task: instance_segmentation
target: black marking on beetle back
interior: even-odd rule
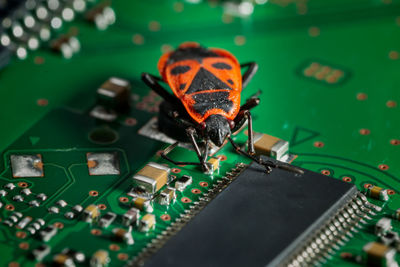
[[[174,67],[171,71],[171,75],[176,75],[183,74],[190,70],[190,67],[188,66],[178,66]]]
[[[226,81],[232,85],[235,83],[230,79],[229,79]]]
[[[199,61],[200,63],[202,60],[202,58],[211,57],[220,57],[219,55],[201,46],[199,47],[180,48],[171,53],[171,55],[170,55],[167,63],[170,64],[180,61],[188,59],[194,59]]]
[[[211,65],[213,66],[213,67],[217,69],[223,69],[230,70],[232,69],[232,65],[231,67],[230,65],[223,62],[218,62]]]
[[[184,90],[186,86],[186,83],[182,83],[182,85],[181,83],[179,89],[182,90]]]
[[[193,95],[193,99],[195,103],[193,107],[195,111],[203,116],[207,111],[215,108],[217,109],[221,109],[228,113],[229,112],[231,111],[233,106],[233,102],[228,98],[229,96],[229,92],[223,91],[219,91],[221,92],[203,93]]]
[[[209,90],[223,89],[232,90],[232,88],[230,87],[225,83],[219,79],[213,74],[207,70],[203,68],[200,68],[196,75],[193,79],[191,84],[186,93],[187,94]]]

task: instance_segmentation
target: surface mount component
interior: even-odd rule
[[[97,92],[98,104],[103,106],[114,110],[118,112],[123,112],[128,110],[130,106],[130,99],[131,87],[129,81],[119,78],[115,77],[111,77],[104,83],[98,88]]]
[[[370,266],[381,266],[394,267],[398,267],[398,263],[397,265],[395,258],[396,254],[396,250],[385,245],[377,242],[370,242],[364,246],[363,250],[365,254],[365,260],[367,265]]]
[[[387,190],[380,187],[374,185],[370,185],[367,189],[367,195],[375,199],[381,200],[383,201],[387,201],[389,200],[389,196],[388,195]]]
[[[160,164],[152,162],[150,162],[136,174],[133,176],[134,186],[141,189],[148,193],[153,194],[160,190],[168,181],[168,176],[170,172],[170,168]]]
[[[288,153],[289,147],[289,142],[270,135],[263,133],[254,133],[254,145],[255,151],[257,155],[263,155],[275,158],[275,159],[280,160]]]
[[[355,186],[320,174],[305,170],[303,174],[297,174],[276,168],[268,175],[261,166],[254,163],[247,168],[181,229],[182,224],[177,224],[170,230],[176,234],[169,238],[159,238],[160,243],[152,241],[155,246],[165,243],[144,265],[148,267],[155,266],[259,266],[289,264],[306,250],[322,232],[330,234],[334,239],[346,234],[357,221],[347,222],[347,226],[343,226],[342,231],[333,232],[327,228],[335,229],[335,224],[341,224],[337,220],[339,213],[348,204],[358,197],[358,192]],[[307,265],[317,259],[310,256]],[[208,255],[201,258],[197,255]],[[327,244],[325,248],[334,244]]]

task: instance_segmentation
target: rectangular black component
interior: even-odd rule
[[[275,169],[268,175],[261,166],[253,163],[246,169],[226,188],[220,193],[179,231],[173,236],[150,258],[143,265],[147,267],[158,266],[263,266],[276,266],[285,263],[298,252],[299,248],[303,248],[307,240],[316,234],[315,231],[326,225],[341,208],[355,198],[358,192],[355,186],[305,169],[303,174],[297,174],[280,169]]]

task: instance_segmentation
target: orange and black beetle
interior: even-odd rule
[[[229,52],[222,49],[212,48],[208,49],[192,42],[188,42],[180,45],[177,49],[162,56],[158,63],[158,69],[162,78],[146,73],[142,73],[142,80],[175,109],[170,115],[176,120],[177,125],[184,125],[187,134],[201,162],[179,162],[173,160],[166,155],[179,143],[177,142],[165,150],[162,156],[177,165],[201,165],[204,171],[208,171],[209,167],[207,163],[209,140],[216,145],[221,146],[227,138],[238,152],[270,168],[273,163],[269,161],[265,162],[254,156],[252,121],[249,110],[259,104],[259,99],[254,97],[247,100],[245,104],[240,107],[240,98],[242,89],[247,85],[256,72],[258,67],[256,63],[252,62],[240,65],[237,59]],[[248,123],[248,152],[243,151],[231,138],[231,133],[241,128],[247,119]],[[165,82],[172,90],[175,95],[171,95],[158,82]],[[204,152],[200,150],[196,138],[205,141]],[[241,71],[243,67],[248,68],[242,76]]]

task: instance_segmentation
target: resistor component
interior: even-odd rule
[[[47,245],[43,244],[36,248],[37,249],[32,250],[32,255],[35,260],[40,261],[50,253],[50,247]]]
[[[150,162],[137,173],[133,176],[134,186],[148,193],[153,194],[157,192],[166,184],[168,180],[168,176],[170,172],[170,168],[160,164],[152,162]]]
[[[113,232],[114,236],[115,239],[120,242],[124,242],[129,245],[130,245],[134,244],[134,240],[130,231],[126,231],[125,229],[119,228],[114,228],[112,232]]]
[[[209,167],[210,167],[209,172],[209,174],[211,174],[218,170],[219,169],[220,161],[218,158],[211,157],[207,162]]]
[[[27,196],[31,194],[32,193],[30,189],[28,188],[23,189],[21,190],[21,194],[27,195]]]
[[[43,202],[44,201],[47,199],[47,195],[43,193],[39,193],[36,197],[38,199]]]
[[[96,205],[92,204],[88,206],[87,206],[83,212],[82,216],[83,220],[90,223],[97,219],[100,215],[100,211],[99,209]]]
[[[100,227],[106,228],[115,220],[117,216],[116,214],[111,212],[108,212],[100,218],[99,223],[98,223]]]
[[[168,205],[176,199],[176,196],[175,189],[170,187],[168,187],[163,190],[162,191],[158,197],[158,202],[162,205]]]
[[[19,229],[23,229],[24,228],[32,221],[32,217],[28,216],[24,217],[21,221],[20,220],[16,227]]]
[[[385,234],[389,231],[390,231],[392,227],[391,223],[391,219],[387,218],[383,217],[385,218],[382,218],[376,223],[375,228],[375,234],[379,236],[381,236]]]
[[[53,258],[53,264],[56,266],[71,267],[75,267],[75,265],[73,259],[68,255],[61,253],[60,254],[56,254]]]
[[[386,189],[384,189],[380,187],[374,185],[370,185],[367,189],[367,195],[375,199],[377,199],[383,201],[388,201],[389,197]]]
[[[90,266],[93,267],[105,267],[110,261],[109,255],[107,251],[103,250],[97,250],[93,255],[90,262]]]
[[[42,241],[47,242],[57,233],[57,228],[51,225],[48,226],[39,232],[40,238],[41,236]]]
[[[67,206],[67,202],[63,200],[60,200],[56,202],[57,205],[61,207],[63,207]]]
[[[187,175],[183,175],[182,177],[175,182],[175,187],[177,190],[182,192],[183,191],[191,184],[192,184],[192,177]]]
[[[144,199],[146,198],[139,197],[132,199],[132,203],[134,207],[142,211],[151,212],[153,211],[153,208],[150,203],[150,200]]]
[[[152,229],[154,229],[156,223],[155,216],[156,215],[150,214],[145,214],[141,219],[139,223],[139,230],[143,232],[147,232]]]
[[[9,190],[13,190],[16,186],[12,183],[6,183],[8,184],[4,185],[4,188]]]
[[[363,247],[364,257],[367,265],[370,266],[386,266],[391,267],[398,266],[395,259],[396,254],[396,250],[385,245],[377,242],[370,242]]]
[[[140,214],[140,210],[139,210],[135,208],[131,208],[123,215],[122,220],[123,225],[128,226],[135,224],[136,224],[138,217],[139,219]]]

